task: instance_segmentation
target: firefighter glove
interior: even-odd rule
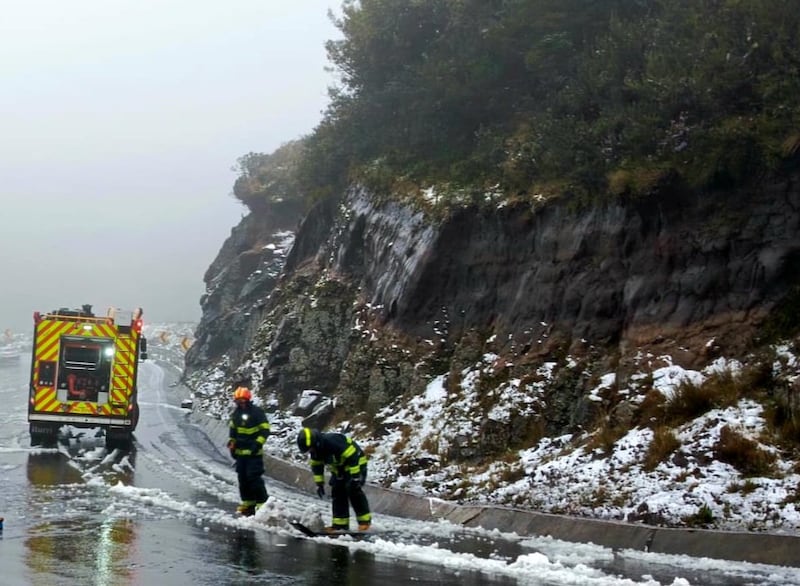
[[[323,483],[318,483],[316,492],[320,499],[324,498],[325,494],[325,490],[324,485]]]

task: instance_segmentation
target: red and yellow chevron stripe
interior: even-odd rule
[[[63,336],[113,339],[115,351],[108,402],[99,404],[89,401],[74,401],[62,402],[58,400],[56,386],[39,386],[34,389],[33,410],[37,412],[62,413],[89,416],[128,416],[128,407],[134,388],[138,341],[140,334],[135,330],[122,335],[110,319],[102,319],[80,320],[81,321],[51,319],[45,318],[36,325],[35,350],[33,369],[33,380],[38,381],[41,363],[45,361],[57,362],[60,350],[60,341]]]

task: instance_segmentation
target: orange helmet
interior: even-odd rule
[[[233,397],[234,401],[252,401],[252,393],[248,388],[244,387],[238,387],[234,392]]]

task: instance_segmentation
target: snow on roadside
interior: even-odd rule
[[[546,409],[545,390],[560,368],[577,368],[577,361],[566,359],[564,367],[551,362],[541,364],[535,381],[506,380],[491,390],[480,389],[482,377],[497,367],[498,356],[487,353],[473,366],[463,371],[456,389],[451,389],[445,374],[431,379],[424,393],[413,397],[404,397],[383,409],[376,417],[386,434],[373,438],[358,424],[350,432],[370,453],[370,480],[388,487],[461,502],[495,504],[605,519],[655,522],[681,527],[687,518],[707,509],[713,517],[713,528],[799,532],[800,514],[795,503],[800,485],[797,461],[780,459],[782,454],[764,442],[765,422],[760,404],[746,398],[724,409],[715,409],[673,430],[681,445],[674,455],[648,472],[642,465],[654,434],[650,428],[632,428],[615,442],[609,454],[587,448],[586,433],[543,438],[530,447],[511,453],[484,467],[448,462],[446,456],[452,449],[463,452],[482,439],[472,436],[484,417],[499,425],[509,425],[513,417],[523,418]],[[605,393],[614,392],[634,403],[642,397],[641,387],[646,384],[669,399],[683,382],[699,385],[712,374],[727,372],[737,376],[743,368],[739,361],[717,358],[701,371],[687,370],[675,364],[669,356],[639,355],[640,373],[630,377],[628,386],[619,386],[614,373],[596,373],[598,382],[587,398],[601,402]],[[745,478],[733,466],[715,460],[712,451],[726,425],[778,456],[778,473],[770,477]],[[226,416],[231,406],[229,398],[219,393],[225,382],[222,368],[204,373],[192,382],[200,399],[196,407],[220,419]],[[269,415],[274,430],[280,432],[268,442],[270,452],[282,458],[297,459],[293,432],[302,424],[300,418],[279,412]],[[799,364],[787,345],[777,346],[774,369],[791,382]],[[489,398],[492,407],[482,413],[478,405]]]

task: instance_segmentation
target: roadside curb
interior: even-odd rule
[[[572,517],[495,506],[463,505],[368,484],[365,488],[373,512],[425,521],[445,520],[463,526],[511,532],[524,536],[546,536],[565,541],[594,544],[615,549],[627,549],[663,554],[682,555],[783,566],[800,567],[800,536],[782,534],[666,528],[637,524]],[[265,454],[266,476],[311,494],[316,490],[308,468]],[[192,412],[191,421],[204,429],[211,439],[222,446],[227,442],[228,428],[226,422],[199,412]]]

